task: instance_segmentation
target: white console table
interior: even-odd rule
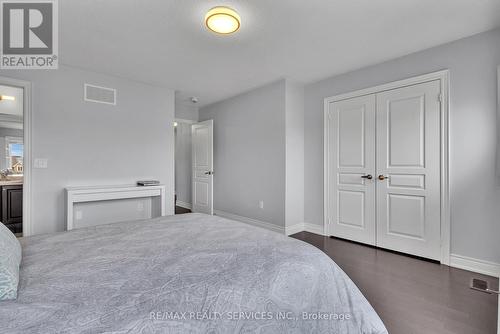
[[[138,198],[155,197],[160,197],[160,210],[161,216],[166,216],[165,195],[165,185],[145,186],[125,185],[123,186],[96,186],[74,187],[69,187],[65,189],[66,197],[66,210],[67,230],[72,230],[74,227],[73,219],[74,219],[73,209],[75,203],[112,200]]]

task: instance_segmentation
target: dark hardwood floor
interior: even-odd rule
[[[301,232],[292,236],[316,246],[332,258],[349,276],[359,288],[374,308],[385,324],[390,334],[411,334],[415,333],[436,334],[497,334],[497,296],[471,290],[469,284],[472,276],[488,280],[492,288],[498,288],[498,279],[391,252],[338,239],[325,237],[306,232]]]
[[[175,212],[176,216],[178,214],[182,214],[191,213],[191,210],[178,206],[175,206]]]

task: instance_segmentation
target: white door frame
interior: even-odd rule
[[[324,101],[324,228],[324,235],[328,235],[329,215],[329,209],[330,195],[328,190],[329,178],[328,174],[329,166],[329,136],[330,136],[327,119],[328,115],[329,103],[336,102],[361,96],[373,94],[404,87],[436,80],[440,80],[442,96],[440,123],[441,133],[441,154],[440,161],[441,195],[441,261],[442,264],[449,265],[450,261],[450,210],[449,195],[450,191],[449,186],[449,69],[410,78],[347,93],[325,98]]]
[[[498,66],[497,69],[497,118],[499,118],[497,121],[497,127],[500,121],[500,66]],[[500,294],[498,297],[498,305],[497,330],[497,334],[500,334]],[[497,151],[497,163],[497,168],[500,168],[500,165],[498,165],[500,162],[500,148],[498,148]],[[500,145],[500,132],[497,136],[497,145]]]
[[[33,234],[33,229],[31,217],[32,197],[32,189],[31,185],[32,177],[32,126],[32,86],[31,82],[5,77],[0,77],[0,84],[8,86],[23,88],[23,137],[24,135],[23,151],[23,222],[22,226],[23,230],[23,236],[28,236]]]
[[[198,121],[186,119],[176,118],[174,118],[174,122],[188,124],[192,125],[191,124],[199,123],[198,122]]]

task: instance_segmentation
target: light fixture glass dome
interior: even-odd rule
[[[221,34],[230,34],[236,32],[240,27],[241,19],[238,13],[234,10],[228,7],[220,6],[212,8],[208,11],[205,17],[205,23],[208,29],[214,32]]]

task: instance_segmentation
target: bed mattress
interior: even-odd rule
[[[0,326],[4,333],[257,333],[352,333],[381,334],[387,332],[381,320],[353,282],[331,259],[318,249],[308,244],[265,229],[218,217],[199,214],[188,214],[152,219],[103,225],[60,233],[22,238],[23,258],[21,265],[18,300],[0,302]]]

